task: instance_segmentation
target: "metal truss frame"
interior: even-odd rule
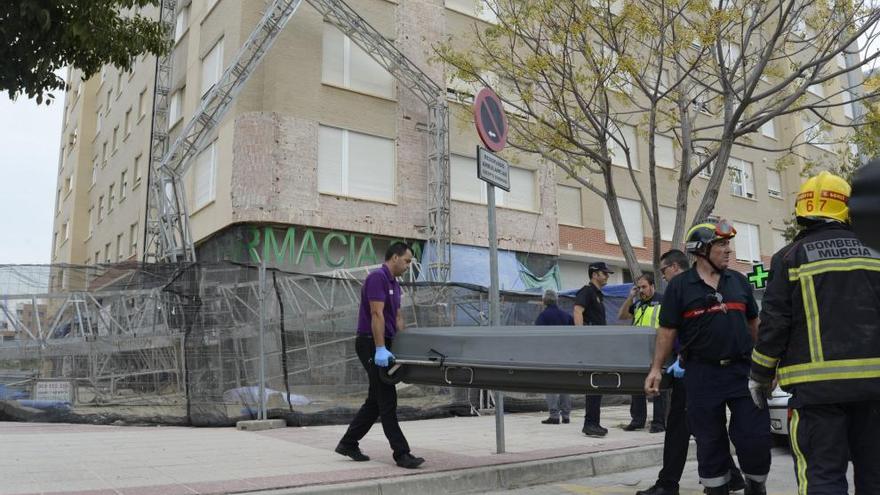
[[[156,96],[154,103],[153,142],[147,227],[145,234],[144,260],[170,262],[195,261],[195,252],[181,179],[194,158],[206,143],[232,105],[236,97],[303,0],[274,0],[220,79],[204,98],[192,118],[172,145],[162,154],[167,138],[167,103],[171,72],[170,55],[157,61]],[[448,280],[450,259],[450,217],[448,108],[445,89],[431,79],[342,0],[306,0],[320,13],[391,74],[400,83],[415,94],[428,108],[428,132],[430,136],[427,155],[428,169],[428,242],[435,247],[435,258],[426,273],[429,280],[442,282]],[[174,0],[163,0],[160,16],[164,25],[170,29],[173,20]]]

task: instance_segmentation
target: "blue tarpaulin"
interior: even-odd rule
[[[516,253],[512,251],[498,250],[499,283],[500,290],[513,291],[535,291],[545,288],[560,289],[560,281],[558,265],[554,265],[547,273],[541,276],[535,275],[516,259]],[[471,284],[488,288],[490,279],[489,268],[489,249],[481,247],[460,245],[451,245],[452,264],[449,282]],[[429,244],[423,253],[420,261],[423,266],[428,266],[435,258],[433,246]],[[419,276],[419,281],[425,281],[424,270]]]

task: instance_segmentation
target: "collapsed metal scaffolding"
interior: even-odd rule
[[[352,346],[362,281],[372,266],[315,276],[270,269],[264,293],[260,293],[257,266],[230,263],[212,264],[148,264],[85,266],[61,265],[37,266],[0,265],[0,317],[9,324],[0,345],[0,377],[5,369],[20,378],[8,387],[46,410],[64,411],[63,420],[100,416],[95,422],[118,421],[221,425],[252,416],[257,401],[259,317],[261,309],[266,316],[267,383],[275,413],[297,414],[307,422],[333,422],[359,405],[366,382]],[[485,287],[409,281],[404,283],[402,313],[407,326],[477,326],[487,324],[488,303]],[[412,388],[408,413],[417,417],[429,410],[447,411],[460,406],[461,398],[448,391]],[[510,324],[531,324],[541,308],[538,294],[503,294],[504,321]],[[41,383],[66,384],[67,397],[38,395]],[[442,302],[435,297],[439,286],[449,297]],[[0,393],[0,415],[4,397]]]

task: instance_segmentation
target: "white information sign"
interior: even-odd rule
[[[509,163],[483,147],[477,146],[477,172],[478,178],[486,182],[506,191],[510,191]]]
[[[73,402],[73,390],[71,382],[67,381],[58,381],[51,380],[47,381],[36,381],[34,389],[34,400],[60,401]]]

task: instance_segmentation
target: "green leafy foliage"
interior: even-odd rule
[[[139,55],[147,53],[158,55],[166,52],[169,48],[166,36],[159,22],[142,14],[144,8],[158,5],[158,0],[7,0],[0,3],[0,75],[0,91],[7,91],[12,99],[24,94],[40,103],[52,101],[51,91],[65,89],[65,81],[55,73],[67,66],[79,69],[85,80],[95,74],[106,64],[111,64],[123,70],[129,70]]]

